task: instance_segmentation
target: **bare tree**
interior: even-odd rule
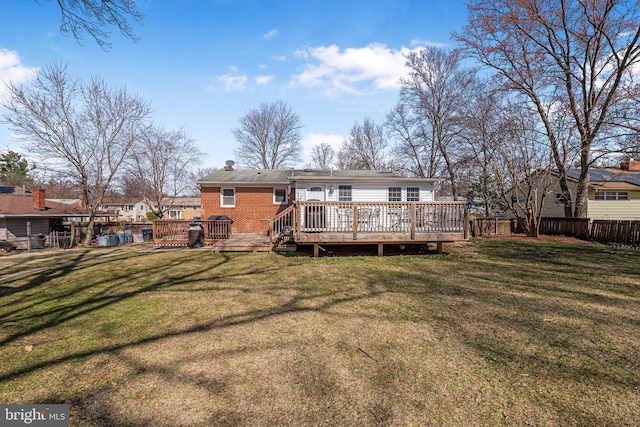
[[[333,166],[334,159],[336,155],[334,150],[329,144],[325,143],[321,143],[313,148],[311,155],[311,166],[318,169],[323,170],[330,170]]]
[[[395,108],[387,114],[385,125],[388,136],[395,141],[392,150],[392,154],[398,163],[400,169],[410,176],[423,177],[435,177],[440,160],[440,156],[435,144],[435,140],[428,138],[424,126],[424,122],[414,114],[410,106],[400,101]]]
[[[456,145],[459,141],[459,135],[462,129],[461,111],[466,101],[468,88],[474,83],[474,70],[461,68],[461,56],[458,51],[448,52],[442,49],[434,47],[428,47],[417,52],[413,52],[408,55],[406,65],[410,70],[409,77],[401,79],[401,102],[410,106],[421,122],[423,132],[422,137],[431,143],[430,151],[433,152],[433,147],[437,147],[444,163],[445,170],[450,179],[452,193],[455,200],[458,195]]]
[[[555,183],[551,173],[552,155],[547,144],[538,128],[535,112],[526,108],[522,108],[522,103],[513,103],[506,107],[500,119],[502,129],[500,141],[495,141],[494,152],[491,157],[490,165],[495,182],[496,193],[500,205],[514,214],[520,226],[529,237],[537,237],[542,216],[545,199],[553,190]]]
[[[136,42],[138,38],[134,33],[131,21],[141,23],[144,17],[137,8],[136,0],[55,0],[61,11],[61,19],[60,30],[62,34],[73,37],[79,42],[84,39],[85,33],[95,40],[100,47],[106,51],[111,48],[111,44],[108,40],[111,34],[106,28],[113,25],[126,37]],[[33,0],[38,4],[38,0]]]
[[[198,196],[201,194],[201,190],[200,186],[196,182],[196,181],[209,175],[215,172],[218,169],[214,167],[200,167],[190,172],[190,176],[189,181],[191,184],[189,192],[188,190],[189,195],[194,196]]]
[[[389,163],[385,151],[387,147],[387,143],[384,131],[382,126],[376,124],[371,118],[365,118],[362,125],[355,123],[350,132],[349,138],[345,140],[338,154],[338,162],[341,169],[372,170],[385,170],[389,168]]]
[[[240,127],[233,130],[234,135],[239,146],[234,152],[240,163],[250,168],[267,169],[279,169],[291,166],[300,160],[302,148],[300,130],[302,126],[299,116],[283,101],[278,101],[273,103],[263,103],[258,107],[247,112],[240,120]]]
[[[617,136],[613,128],[637,128],[637,109],[633,100],[639,99],[639,85],[633,69],[640,60],[640,13],[638,3],[619,0],[561,0],[556,2],[536,0],[471,0],[468,5],[469,19],[463,33],[455,36],[465,50],[485,65],[495,70],[504,87],[525,95],[534,106],[544,125],[556,168],[560,175],[560,185],[566,201],[566,213],[571,214],[573,200],[573,216],[585,217],[592,149],[608,133]],[[556,135],[550,112],[566,111],[573,121],[579,138],[580,165],[581,173],[574,199],[569,191],[561,139]]]
[[[463,111],[463,117],[464,125],[460,136],[465,142],[470,152],[469,168],[472,172],[472,182],[466,197],[471,200],[480,200],[484,207],[486,217],[488,217],[497,196],[495,179],[492,168],[496,151],[500,146],[503,140],[508,137],[503,126],[503,101],[502,93],[496,90],[489,81],[477,80],[469,92]]]
[[[129,169],[143,184],[143,188],[149,191],[143,195],[146,202],[153,207],[155,215],[159,218],[163,217],[162,207],[167,201],[172,202],[176,197],[192,190],[192,171],[198,163],[203,154],[195,146],[193,139],[187,136],[183,129],[176,131],[169,131],[163,128],[149,125],[137,142],[133,154],[133,162]]]
[[[78,186],[87,205],[89,220],[88,232],[85,243],[90,243],[97,208],[137,139],[149,114],[149,105],[142,98],[129,94],[123,89],[112,89],[100,78],[94,77],[87,83],[70,76],[65,65],[53,64],[42,69],[33,83],[29,87],[19,86],[12,83],[8,85],[9,99],[4,103],[7,110],[4,118],[16,135],[28,142],[31,152],[43,156],[51,166],[65,175]]]

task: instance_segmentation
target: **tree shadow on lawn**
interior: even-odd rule
[[[133,275],[129,273],[118,273],[117,265],[112,266],[114,273],[82,286],[75,286],[64,293],[38,299],[28,305],[4,313],[0,325],[20,322],[37,324],[21,331],[8,335],[0,340],[0,346],[5,346],[19,339],[62,324],[116,304],[139,295],[160,290],[165,291],[202,281],[195,276],[219,268],[231,260],[230,256],[220,255],[212,262],[206,263],[197,271],[189,270],[183,274],[169,275],[159,281],[141,287],[123,288],[123,283],[143,279],[148,272],[140,271]],[[276,306],[264,309],[251,310],[206,322],[184,329],[153,335],[147,338],[72,354],[62,358],[49,360],[0,376],[0,381],[23,375],[50,365],[105,352],[110,352],[171,337],[254,322],[277,315],[287,314],[292,312],[324,310],[336,304],[376,296],[376,290],[364,296],[343,296],[336,297],[333,291],[316,293],[309,295],[297,295]],[[61,269],[42,272],[21,287],[17,293],[44,285],[54,278],[59,278],[77,269],[76,265],[70,265]],[[213,276],[210,280],[226,280],[235,277],[264,274],[270,271],[276,272],[279,267],[257,267],[250,271],[246,270],[226,273],[219,276]],[[163,265],[163,269],[176,271],[185,261],[183,257]],[[102,289],[98,292],[92,292],[90,296],[76,301],[70,299],[89,290]],[[42,312],[29,313],[35,308],[45,303],[53,305]],[[107,259],[97,263],[107,266],[119,260]],[[255,291],[234,286],[233,291],[246,292]],[[214,290],[225,289],[215,285]],[[319,304],[309,304],[321,300]],[[276,286],[273,290],[277,291],[280,287]],[[32,296],[25,296],[26,300]]]
[[[39,370],[103,354],[114,355],[133,367],[138,362],[125,358],[124,351],[175,337],[186,337],[209,331],[224,330],[294,313],[325,312],[335,307],[374,300],[379,296],[395,294],[414,303],[402,312],[384,311],[384,316],[410,318],[433,325],[447,337],[462,343],[518,387],[523,387],[517,380],[523,372],[535,379],[527,392],[546,400],[546,385],[558,382],[581,392],[574,402],[558,401],[544,403],[555,407],[560,419],[566,416],[569,422],[608,424],[613,420],[596,416],[587,405],[597,392],[598,384],[636,396],[640,385],[637,374],[638,340],[616,345],[610,342],[609,324],[620,324],[628,334],[638,333],[638,324],[629,313],[637,312],[638,298],[625,302],[625,296],[638,295],[633,283],[621,288],[620,296],[608,295],[602,299],[594,299],[592,295],[602,293],[602,285],[586,279],[577,292],[574,284],[558,281],[558,287],[551,285],[562,264],[541,262],[539,253],[529,249],[529,256],[514,256],[513,251],[491,248],[491,257],[516,270],[541,267],[538,279],[526,284],[519,275],[506,271],[498,277],[484,271],[487,261],[483,258],[437,256],[432,259],[399,259],[358,272],[364,285],[358,294],[352,294],[336,289],[318,289],[310,292],[308,288],[300,287],[298,294],[264,308],[249,309],[189,326],[153,334],[144,338],[77,351],[61,357],[55,357],[0,375],[0,381],[13,380]],[[201,281],[197,275],[229,263],[232,259],[223,256],[197,270],[171,276],[137,289],[121,291],[116,283],[95,295],[53,310],[54,317],[43,324],[7,337],[3,344],[148,292],[157,290],[182,291],[180,287]],[[149,369],[155,370],[170,382],[183,382],[204,389],[213,395],[225,392],[226,381],[203,382],[202,378],[177,373],[171,368],[138,366],[140,375]],[[125,421],[107,405],[94,407],[89,411],[82,403],[87,393],[80,393],[72,397],[80,418],[99,414],[94,425],[120,425]],[[208,425],[241,424],[247,415],[230,408],[228,413],[217,413]],[[226,272],[216,276],[219,280],[265,273],[275,267],[256,268],[250,271]],[[258,289],[232,287],[239,292],[277,293],[291,283],[284,282]],[[264,352],[268,347],[240,347],[233,350],[241,353]],[[167,268],[179,270],[182,259],[168,263]],[[114,275],[120,283],[129,277],[126,272]],[[625,267],[613,271],[635,278]],[[97,284],[105,287],[114,277],[100,279]],[[155,425],[154,420],[142,421],[136,425]],[[593,258],[597,255],[590,249],[585,253]],[[600,310],[583,310],[585,304]],[[94,388],[92,395],[102,393],[101,388]],[[582,252],[577,248],[571,256],[579,256]],[[142,277],[145,272],[138,272],[134,278]],[[440,269],[432,268],[435,264],[443,264]],[[106,266],[116,260],[104,260]],[[73,296],[70,290],[64,298]],[[608,311],[613,305],[618,311]],[[343,310],[338,316],[348,316]]]
[[[562,384],[575,392],[575,401],[557,399],[551,403],[566,423],[610,424],[613,420],[594,412],[608,413],[607,402],[595,410],[590,404],[599,401],[600,387],[639,399],[640,321],[636,315],[640,310],[640,278],[637,267],[611,264],[611,259],[602,261],[606,248],[587,246],[544,245],[524,247],[520,244],[492,244],[485,257],[467,258],[464,269],[457,269],[455,261],[443,256],[442,263],[451,264],[455,279],[443,283],[439,276],[417,271],[408,287],[405,283],[397,292],[411,292],[421,302],[425,313],[430,313],[451,337],[463,343],[508,378],[521,379],[525,373],[532,386],[526,392],[548,401],[555,393],[548,388],[552,384]],[[591,269],[584,269],[591,263],[605,264],[613,280],[599,281]],[[632,417],[640,415],[637,408],[629,410]],[[640,261],[639,252],[631,264],[637,266]],[[608,402],[614,408],[622,402]],[[491,261],[497,261],[501,268],[497,269]],[[570,262],[575,258],[577,267]]]

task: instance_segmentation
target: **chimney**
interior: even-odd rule
[[[37,188],[33,190],[33,208],[39,210],[45,210],[45,189],[43,188]]]
[[[633,159],[627,162],[622,162],[620,166],[620,169],[627,171],[638,172],[640,171],[640,161],[634,160]]]

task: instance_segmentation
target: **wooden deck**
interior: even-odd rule
[[[268,236],[255,233],[238,233],[232,234],[229,239],[219,241],[210,246],[215,252],[267,252],[271,251],[271,244]]]
[[[204,244],[217,252],[236,251],[258,252],[276,250],[290,250],[291,245],[313,245],[316,256],[322,245],[373,244],[378,246],[378,253],[382,255],[386,244],[417,244],[436,243],[440,252],[443,242],[467,241],[469,234],[469,223],[466,202],[296,202],[268,222],[269,235],[247,233],[234,235],[230,231],[230,223],[213,221],[203,224],[205,229]],[[188,246],[189,224],[185,221],[154,221],[154,242],[156,246]]]

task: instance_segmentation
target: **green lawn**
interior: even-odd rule
[[[120,252],[106,249],[60,251],[55,261],[41,255],[0,257],[0,403],[70,403],[73,425],[94,426],[266,426],[283,425],[416,426],[433,425],[636,426],[640,419],[640,250],[599,245],[485,240],[445,248],[446,254],[376,257],[311,257],[270,254],[218,254],[205,250],[154,251],[147,245],[134,245]]]

